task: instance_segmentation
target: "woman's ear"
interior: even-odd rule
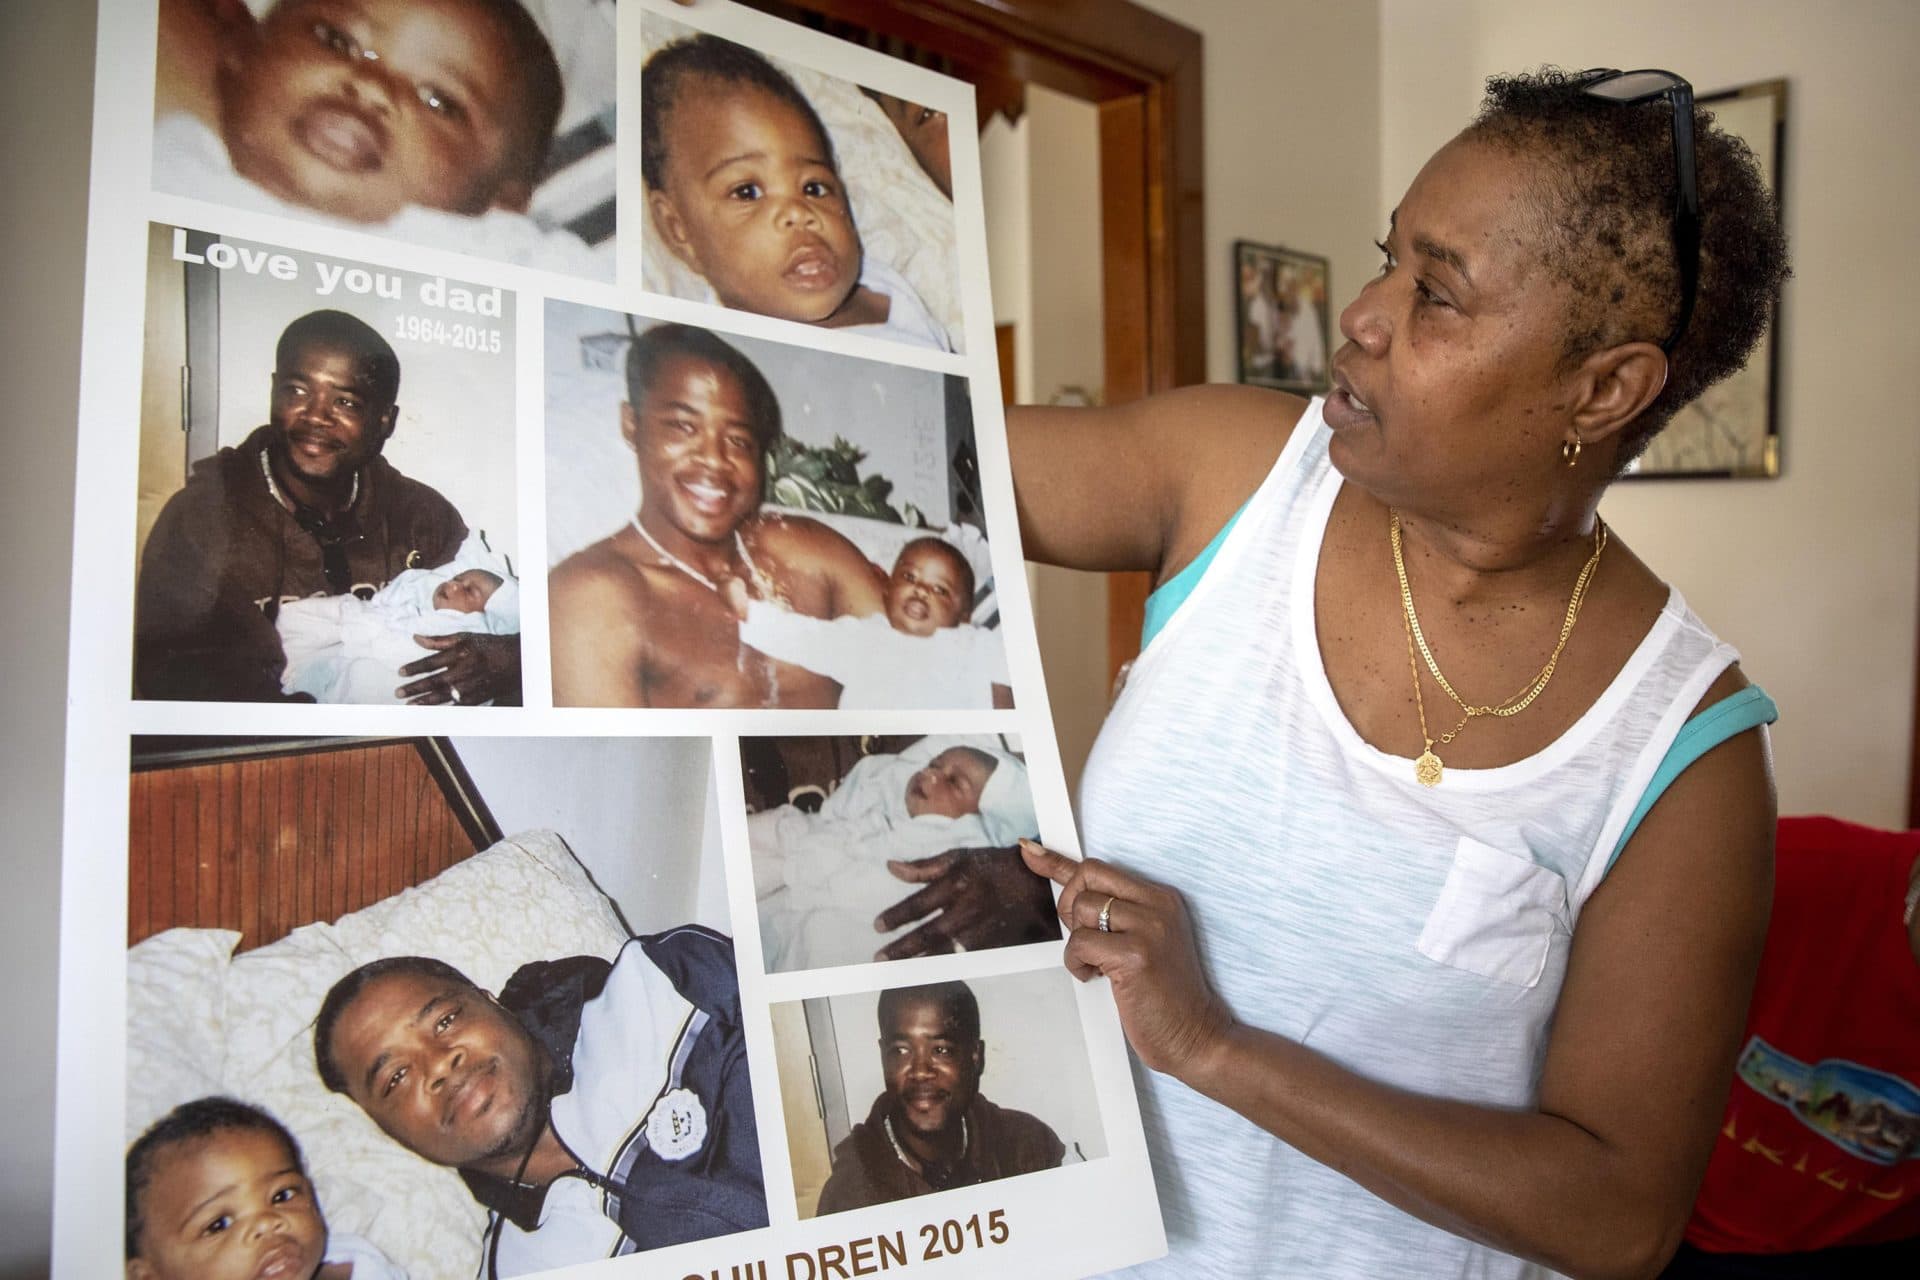
[[[1579,440],[1589,446],[1616,436],[1644,413],[1665,388],[1669,372],[1668,357],[1656,343],[1630,342],[1593,352],[1581,362],[1575,377],[1571,419]]]

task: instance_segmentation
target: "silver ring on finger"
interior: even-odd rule
[[[1110,896],[1099,912],[1096,924],[1097,930],[1104,933],[1111,933],[1111,909],[1118,896]]]
[[[462,699],[459,687],[457,685],[450,682],[448,687],[449,697],[451,702],[456,705],[461,704]]]

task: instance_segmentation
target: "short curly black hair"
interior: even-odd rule
[[[139,1256],[145,1223],[145,1196],[162,1152],[183,1143],[205,1139],[222,1132],[249,1131],[266,1133],[284,1144],[292,1166],[305,1174],[304,1155],[295,1137],[275,1118],[264,1110],[229,1097],[207,1096],[178,1105],[147,1129],[128,1149],[125,1160],[125,1254],[128,1261]]]
[[[1681,286],[1671,221],[1676,199],[1671,113],[1665,98],[1627,107],[1582,92],[1584,74],[1546,66],[1535,72],[1490,78],[1480,112],[1462,137],[1537,159],[1545,264],[1573,289],[1564,356],[1573,362],[1609,344],[1666,338],[1679,314]],[[1695,157],[1702,223],[1696,304],[1690,323],[1669,357],[1669,379],[1660,394],[1621,437],[1618,464],[1633,462],[1679,409],[1743,365],[1764,332],[1789,267],[1778,209],[1748,145],[1717,127],[1710,112],[1695,108]]]
[[[319,347],[347,354],[358,362],[361,371],[371,384],[372,394],[381,401],[383,409],[392,406],[397,397],[401,378],[401,365],[393,348],[377,330],[356,315],[333,309],[323,309],[307,313],[290,322],[278,340],[275,353],[275,372],[291,374],[296,371],[298,357],[309,347]]]
[[[876,1007],[877,1020],[883,1042],[893,1029],[893,1016],[905,1004],[922,1001],[934,1004],[952,1020],[958,1038],[973,1041],[981,1040],[981,1020],[977,998],[968,985],[959,979],[937,983],[888,989],[881,992]]]
[[[660,323],[635,334],[628,351],[626,369],[629,401],[637,413],[649,387],[655,385],[667,360],[678,355],[704,361],[730,373],[738,381],[747,404],[750,427],[763,457],[783,432],[780,402],[767,378],[749,356],[709,330],[678,323]]]
[[[791,79],[754,49],[703,33],[668,44],[649,57],[641,71],[642,177],[649,190],[664,190],[668,151],[666,137],[672,115],[693,81],[708,80],[724,85],[754,87],[793,107],[807,121],[821,140],[828,166],[839,171],[831,136],[814,107]]]

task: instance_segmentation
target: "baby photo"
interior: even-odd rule
[[[516,705],[521,701],[519,586],[515,566],[513,299],[502,291],[154,224],[150,232],[136,552],[134,694],[143,699],[216,701]]]
[[[607,281],[614,275],[615,0],[159,0],[153,168],[155,190]]]
[[[1026,973],[935,982],[773,1005],[771,1012],[798,1216],[803,1219],[1019,1176],[1104,1157],[1107,1151],[1071,978],[1062,968]]]
[[[963,349],[946,114],[861,87],[647,12],[642,18],[646,57],[642,72],[642,168],[647,204],[642,281],[653,292],[944,351]]]
[[[546,332],[548,545],[554,705],[885,709],[1005,707],[1013,703],[981,505],[967,382],[955,377],[549,300]]]
[[[518,1276],[765,1227],[768,1221],[706,739],[458,738],[280,740],[135,737],[131,762],[126,1030],[126,1254],[129,1280],[263,1276],[432,1280]]]
[[[740,739],[752,866],[765,968],[777,972],[1058,940],[1061,935],[1050,884],[1027,869],[1017,850],[1018,840],[1040,835],[1025,759],[1016,740],[1003,735],[935,735],[901,738],[869,736],[749,738]]]

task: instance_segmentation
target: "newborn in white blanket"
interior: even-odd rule
[[[518,634],[518,585],[512,578],[456,561],[438,569],[406,569],[366,601],[349,594],[294,600],[281,605],[275,622],[286,658],[281,687],[287,694],[306,693],[321,703],[398,704],[397,688],[406,681],[399,668],[431,653],[413,641],[416,635],[440,636],[462,632]]]
[[[995,737],[926,737],[897,755],[872,755],[859,761],[816,814],[788,804],[747,817],[766,968],[774,972],[868,961],[883,944],[913,928],[912,922],[884,935],[875,930],[874,918],[918,888],[888,871],[888,860],[918,858],[958,848],[1006,847],[1039,833],[1025,762],[1001,748]]]

